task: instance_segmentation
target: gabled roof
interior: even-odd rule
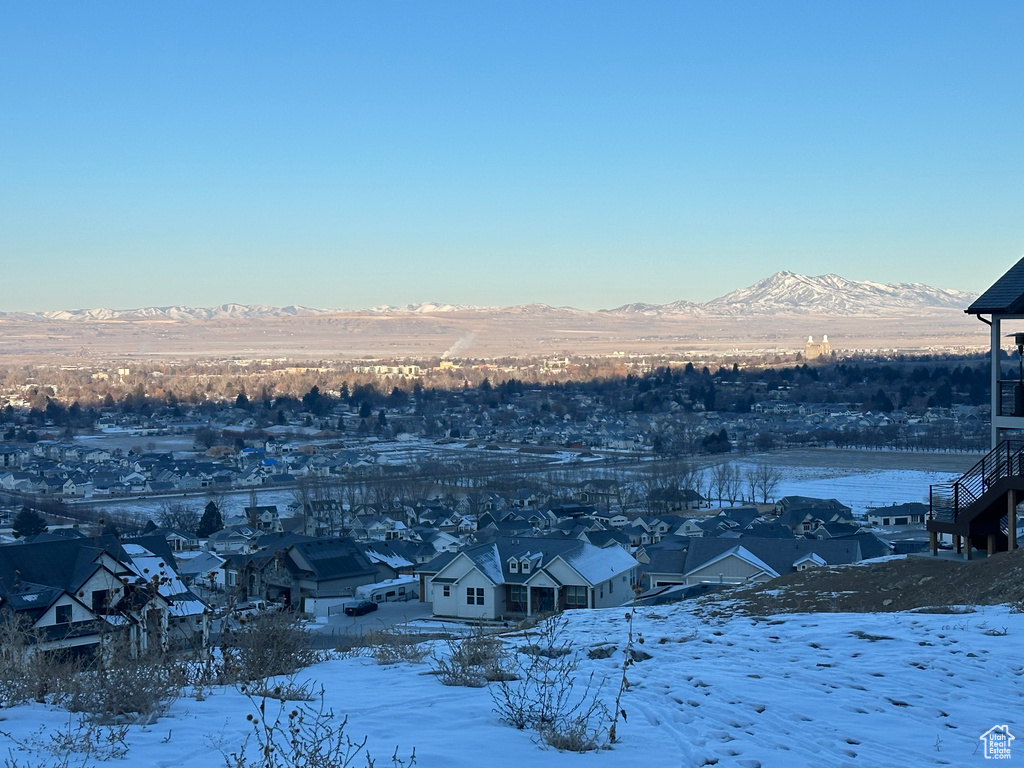
[[[707,561],[693,567],[687,569],[687,573],[700,568],[708,567],[719,561],[729,557],[734,556],[739,558],[762,570],[773,578],[782,575],[742,545],[735,545]]]
[[[1024,258],[1022,258],[979,297],[964,311],[969,314],[1024,314]]]
[[[685,573],[691,572],[719,559],[731,550],[741,548],[752,557],[763,563],[767,568],[778,574],[791,573],[794,568],[793,564],[800,558],[812,552],[818,555],[829,565],[839,565],[857,562],[862,559],[859,542],[855,539],[826,540],[794,539],[765,539],[745,536],[738,540],[718,538],[696,538],[691,541],[685,565]]]
[[[54,587],[73,592],[96,571],[102,550],[90,540],[68,539],[61,541],[49,541],[32,544],[13,544],[0,546],[0,594],[17,590],[17,585],[24,582]]]
[[[616,546],[602,548],[578,539],[560,539],[529,537],[502,537],[490,542],[464,549],[458,554],[468,558],[484,576],[496,585],[504,583],[522,584],[534,578],[537,572],[546,569],[554,559],[561,559],[587,581],[594,585],[638,565],[637,561],[620,547]],[[509,560],[521,561],[528,558],[533,564],[527,573],[509,571]]]

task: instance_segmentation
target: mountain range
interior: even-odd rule
[[[919,283],[884,284],[867,281],[854,281],[832,274],[812,277],[781,270],[756,283],[707,302],[697,303],[681,300],[665,304],[629,303],[612,309],[598,310],[597,314],[617,316],[722,316],[799,314],[847,316],[888,314],[909,310],[923,311],[964,308],[975,298],[974,294],[953,290],[939,289]],[[561,313],[570,314],[590,314],[584,310],[540,304],[521,305],[509,307],[488,307],[427,302],[400,306],[385,305],[359,311],[320,309],[292,305],[280,307],[228,303],[208,308],[195,308],[183,306],[153,307],[119,310],[112,309],[64,310],[37,312],[0,312],[0,319],[60,322],[91,321],[143,321],[200,322],[223,320],[305,317],[354,313],[378,315],[429,314],[474,312],[524,315]]]

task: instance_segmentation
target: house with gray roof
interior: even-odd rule
[[[685,584],[715,583],[735,585],[768,581],[782,575],[823,565],[838,565],[854,563],[862,559],[860,543],[856,540],[764,539],[743,537],[739,538],[695,538],[690,541],[682,575]]]
[[[169,649],[175,641],[190,642],[194,632],[206,633],[205,605],[177,579],[172,558],[158,554],[140,544],[121,544],[112,536],[100,540],[66,537],[62,539],[0,546],[0,620],[20,621],[33,630],[28,640],[41,649],[95,650],[107,635],[123,630],[134,652]],[[157,549],[167,549],[163,540],[153,539]]]
[[[445,562],[427,566],[438,569],[432,577],[424,580],[432,602],[434,615],[470,619],[494,619],[576,608],[614,607],[632,601],[639,563],[620,546],[599,547],[577,539],[518,537],[501,537],[494,540],[461,550]]]

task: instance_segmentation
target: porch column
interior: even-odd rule
[[[1017,519],[1016,509],[1018,500],[1016,490],[1010,490],[1008,494],[1008,507],[1007,511],[1008,527],[1008,551],[1012,552],[1016,549],[1017,543],[1016,539]]]
[[[973,546],[971,538],[969,535],[964,536],[964,541],[965,559],[969,561],[973,559]]]
[[[999,382],[1001,370],[999,357],[1001,321],[994,313],[991,317],[991,345],[990,357],[991,369],[991,438],[990,449],[994,449],[999,439],[999,428],[995,425],[1000,412],[1000,386]]]
[[[555,585],[554,590],[554,594],[553,609],[555,612],[559,612],[559,599],[558,601],[559,593],[559,587]]]
[[[937,556],[938,550],[938,542],[937,533],[934,531],[929,531],[929,540],[931,552],[932,556]]]
[[[532,598],[531,589],[530,585],[526,585],[526,610],[527,616],[532,616]]]

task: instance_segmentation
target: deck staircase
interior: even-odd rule
[[[1004,440],[958,480],[952,483],[932,485],[930,491],[930,513],[927,527],[929,531],[965,537],[973,547],[1007,551],[1010,540],[1009,500],[1012,493],[1015,504],[1024,501],[1024,440]]]

